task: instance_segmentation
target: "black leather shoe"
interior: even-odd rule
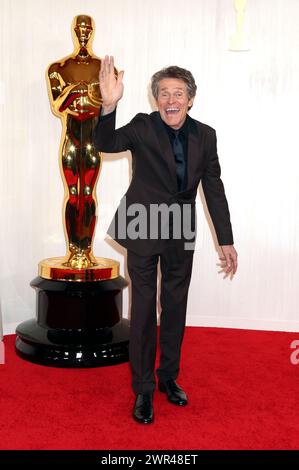
[[[188,403],[187,397],[185,392],[184,391],[173,379],[170,379],[164,382],[159,381],[158,386],[159,391],[163,392],[161,393],[166,393],[168,397],[168,401],[176,405],[183,406],[187,405]]]
[[[143,394],[137,394],[133,412],[133,416],[136,421],[140,423],[147,424],[152,423],[154,418],[153,413],[153,393],[145,393]]]

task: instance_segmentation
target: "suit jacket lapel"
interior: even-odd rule
[[[198,175],[200,172],[200,167],[202,163],[204,139],[195,121],[188,115],[187,116],[189,128],[188,147],[187,172],[187,186],[186,191],[192,188],[194,184],[194,180],[198,179]],[[158,112],[153,112],[150,116],[154,124],[160,147],[169,171],[171,178],[170,185],[171,183],[171,188],[174,193],[178,193],[175,161],[170,141],[162,120]]]

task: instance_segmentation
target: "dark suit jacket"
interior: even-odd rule
[[[167,132],[158,112],[154,112],[149,115],[140,113],[135,116],[129,124],[115,130],[115,123],[116,111],[99,119],[94,129],[94,144],[97,150],[107,153],[114,153],[130,150],[132,154],[132,179],[128,189],[109,228],[108,233],[123,246],[141,255],[148,255],[160,252],[166,240],[162,240],[160,232],[155,239],[142,238],[130,239],[126,233],[126,229],[138,213],[129,215],[127,211],[131,204],[142,204],[147,210],[147,233],[149,233],[150,217],[150,204],[166,204],[169,208],[173,203],[182,206],[186,203],[190,208],[190,223],[193,229],[195,225],[195,200],[198,186],[201,181],[209,212],[213,222],[220,246],[233,244],[233,238],[229,211],[223,185],[220,176],[220,167],[218,159],[216,141],[216,134],[214,129],[187,116],[189,127],[187,170],[187,186],[184,191],[178,192],[175,163],[173,152]],[[176,243],[188,241],[184,237]]]

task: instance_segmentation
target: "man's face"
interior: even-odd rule
[[[193,105],[194,98],[189,99],[187,91],[187,85],[183,80],[174,78],[164,78],[159,83],[157,105],[162,120],[168,125],[174,129],[179,129],[184,124],[189,107]]]

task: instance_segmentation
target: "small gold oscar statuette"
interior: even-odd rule
[[[250,50],[247,36],[244,31],[244,21],[246,6],[246,0],[234,0],[234,5],[236,12],[236,32],[232,35],[230,39],[229,50],[234,51],[246,51]]]
[[[64,184],[65,194],[63,206],[63,220],[67,248],[65,257],[48,258],[39,262],[38,277],[30,283],[37,293],[37,320],[29,320],[18,326],[16,348],[19,355],[26,359],[43,364],[72,367],[102,365],[128,361],[128,344],[129,328],[128,321],[122,318],[122,289],[128,284],[119,274],[119,262],[110,259],[95,257],[92,248],[97,216],[96,186],[101,166],[101,154],[96,151],[93,144],[92,135],[101,107],[101,99],[98,79],[101,61],[92,51],[92,44],[95,28],[93,19],[87,15],[78,15],[73,19],[72,28],[74,50],[72,54],[51,64],[48,68],[46,76],[52,112],[62,121],[62,134],[59,152],[60,169]]]

